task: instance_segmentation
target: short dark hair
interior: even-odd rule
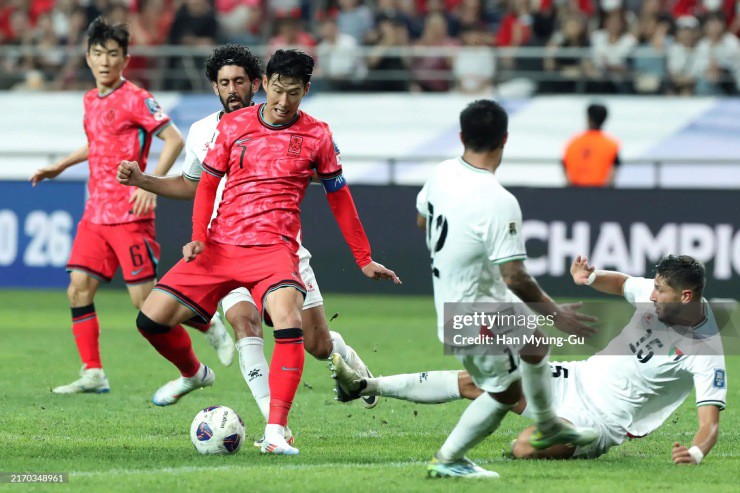
[[[278,80],[283,78],[296,79],[302,81],[305,87],[310,81],[314,66],[314,61],[312,57],[306,53],[302,51],[294,49],[279,49],[269,59],[266,69],[266,76],[269,81],[273,75],[278,74]]]
[[[104,46],[108,40],[112,40],[118,43],[122,49],[124,55],[128,55],[128,50],[130,35],[128,28],[125,24],[109,24],[101,15],[91,22],[87,30],[87,51],[89,52],[92,47],[97,45]]]
[[[600,129],[603,125],[606,120],[608,115],[608,111],[605,105],[599,104],[590,104],[587,109],[587,114],[590,121],[595,128]]]
[[[701,296],[706,283],[706,271],[704,265],[693,257],[686,255],[671,255],[662,258],[655,266],[655,271],[656,275],[660,275],[671,288],[679,290],[690,289],[696,296]]]
[[[262,65],[259,59],[247,48],[241,45],[229,44],[215,49],[213,53],[207,58],[205,65],[205,72],[207,77],[210,82],[216,82],[218,77],[219,70],[225,66],[232,65],[242,67],[245,71],[250,81],[261,77],[263,73]]]
[[[491,100],[476,100],[468,105],[460,114],[461,139],[465,148],[475,152],[486,152],[502,147],[508,132],[508,115],[502,106]]]

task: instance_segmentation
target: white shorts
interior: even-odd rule
[[[457,359],[461,362],[471,377],[476,386],[484,391],[496,393],[502,392],[509,388],[512,384],[520,379],[520,375],[518,370],[519,362],[519,357],[518,353],[512,353],[510,357],[508,354],[500,355],[482,355],[460,354],[456,355]]]
[[[599,433],[599,438],[587,446],[578,446],[575,451],[573,457],[578,458],[593,459],[605,454],[611,447],[621,445],[627,438],[625,432],[602,414],[589,409],[585,401],[590,398],[582,394],[579,388],[578,379],[579,362],[549,362],[552,369],[551,379],[553,403],[558,416],[567,420],[579,427],[588,427],[596,429]],[[531,418],[529,405],[522,414]]]
[[[310,252],[301,245],[298,251],[300,275],[306,289],[306,294],[302,310],[306,310],[323,304],[323,300],[313,271],[310,265],[310,260],[311,256]],[[221,300],[221,304],[224,314],[230,310],[235,304],[245,301],[250,303],[256,306],[253,298],[247,288],[237,288],[229,293]]]

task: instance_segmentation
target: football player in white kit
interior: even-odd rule
[[[136,163],[124,162],[119,166],[118,181],[126,185],[135,186],[169,198],[193,200],[202,172],[202,163],[220,118],[224,114],[252,105],[252,97],[259,89],[263,71],[259,60],[245,46],[227,45],[216,49],[206,62],[206,74],[223,106],[223,110],[218,111],[192,124],[186,140],[186,153],[182,176],[158,177],[141,173]],[[265,358],[261,315],[257,310],[251,295],[245,287],[230,292],[221,302],[222,308],[234,330],[241,371],[265,419],[268,419],[270,398],[269,385],[269,366]],[[345,343],[341,335],[334,331],[329,331],[320,291],[309,263],[311,255],[302,245],[298,252],[300,263],[300,273],[307,292],[302,311],[305,348],[313,357],[324,361],[334,353],[340,354],[342,360],[361,375],[372,376],[366,365],[352,348]],[[362,400],[366,408],[374,407],[378,401],[377,397],[370,396]],[[294,439],[286,427],[286,439],[291,446]],[[225,179],[221,182],[216,200],[219,202]],[[261,439],[254,444],[260,446]]]
[[[717,323],[709,305],[702,295],[705,279],[704,267],[692,257],[670,255],[660,260],[656,267],[656,279],[633,278],[621,273],[597,270],[589,266],[586,257],[577,257],[570,270],[576,283],[589,285],[602,292],[624,296],[637,309],[631,321],[605,349],[584,361],[550,363],[553,400],[558,415],[579,426],[590,426],[599,430],[599,439],[588,446],[578,447],[560,445],[538,451],[529,445],[528,439],[535,427],[524,430],[512,445],[512,453],[519,458],[595,458],[631,438],[641,437],[656,430],[685,400],[695,388],[699,427],[689,448],[674,441],[673,460],[676,464],[699,464],[716,443],[719,430],[719,411],[725,408],[727,390],[726,369]],[[364,395],[387,396],[419,403],[442,403],[462,398],[475,399],[482,394],[466,371],[436,371],[388,376],[366,379],[344,366],[336,372],[346,393],[354,398]],[[518,414],[530,415],[523,397],[512,410]]]
[[[588,446],[578,447],[559,445],[538,452],[527,444],[530,428],[522,432],[513,447],[512,453],[518,458],[546,458],[597,457],[630,438],[642,437],[657,429],[684,401],[695,388],[699,428],[690,447],[673,442],[673,461],[677,464],[700,464],[716,443],[719,430],[719,412],[725,408],[727,391],[726,368],[719,328],[707,300],[702,297],[706,279],[704,266],[692,257],[668,255],[657,264],[655,279],[633,277],[617,272],[595,270],[585,258],[577,257],[571,268],[571,273],[576,284],[589,285],[600,292],[623,296],[637,309],[627,327],[600,352],[584,361],[555,363],[558,375],[552,378],[554,400],[559,415],[575,425],[596,427],[600,432],[600,439]]]
[[[508,118],[504,109],[494,101],[478,100],[467,106],[460,115],[461,138],[464,148],[463,156],[439,163],[417,198],[420,223],[426,223],[428,249],[431,253],[434,294],[440,340],[444,343],[445,303],[502,302],[517,310],[529,310],[520,302],[537,303],[536,310],[553,316],[555,325],[565,332],[582,335],[593,334],[593,329],[584,324],[583,315],[557,306],[527,272],[523,262],[526,256],[522,230],[521,210],[515,197],[500,185],[494,174],[500,164],[507,135]],[[579,429],[558,418],[553,408],[549,381],[548,346],[528,343],[487,354],[469,354],[474,351],[456,353],[478,387],[485,391],[466,409],[457,425],[427,467],[429,477],[498,477],[497,473],[481,468],[465,457],[465,453],[495,431],[506,414],[521,398],[520,380],[533,410],[538,431],[532,435],[531,442],[539,449],[558,443],[588,444],[597,438],[596,430],[588,428]],[[515,330],[532,331],[524,326]],[[535,335],[544,335],[536,328]]]

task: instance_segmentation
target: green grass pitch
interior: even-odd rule
[[[69,485],[0,485],[2,491],[283,491],[342,491],[350,493],[369,491],[473,491],[550,492],[736,491],[740,474],[740,437],[737,407],[738,391],[733,377],[740,371],[740,356],[727,357],[730,388],[728,409],[722,413],[719,443],[700,467],[676,467],[670,460],[672,442],[690,443],[697,426],[693,395],[661,428],[648,437],[626,443],[596,461],[522,462],[506,459],[501,453],[528,421],[514,415],[507,417],[499,430],[469,455],[472,459],[501,474],[499,481],[426,480],[424,465],[445,438],[466,406],[465,401],[433,406],[384,399],[374,410],[367,411],[357,403],[335,403],[327,364],[307,356],[305,372],[290,419],[301,454],[296,457],[263,456],[249,445],[233,456],[202,457],[195,452],[189,440],[189,424],[198,410],[216,403],[234,408],[245,420],[249,444],[263,430],[263,421],[241,376],[236,358],[231,368],[222,367],[200,333],[190,331],[198,356],[216,370],[216,386],[195,392],[173,407],[159,408],[151,403],[152,394],[161,384],[177,376],[176,371],[152,349],[134,328],[135,312],[124,291],[102,290],[95,301],[102,328],[101,340],[103,361],[111,384],[111,394],[63,396],[50,394],[50,388],[74,380],[80,365],[72,340],[66,295],[61,291],[0,291],[0,360],[3,366],[0,381],[0,472],[69,472]],[[341,314],[330,326],[341,333],[377,374],[460,368],[455,358],[444,356],[436,337],[432,298],[329,295],[325,296],[327,315]],[[266,347],[272,351],[272,337],[266,337]]]

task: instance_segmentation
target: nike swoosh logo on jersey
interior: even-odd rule
[[[284,366],[283,365],[282,370],[287,371],[300,371],[300,368],[288,368]]]
[[[143,270],[143,268],[142,268],[132,271],[131,275],[134,276],[135,276],[142,272]]]
[[[252,140],[252,138],[248,138],[244,139],[236,140],[236,144],[238,144]]]

